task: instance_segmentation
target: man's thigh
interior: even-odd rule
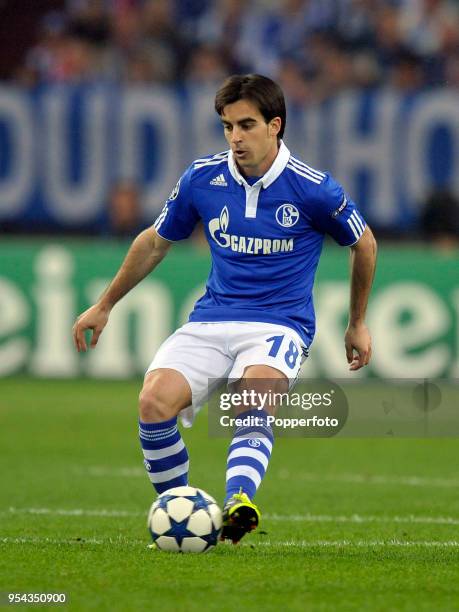
[[[228,327],[237,326],[230,335],[231,340],[229,346],[231,353],[235,355],[234,363],[229,375],[230,382],[237,381],[250,373],[250,378],[262,378],[259,373],[268,372],[268,370],[255,369],[251,366],[264,366],[276,371],[290,381],[290,386],[298,376],[301,365],[304,360],[303,351],[304,347],[300,337],[294,330],[280,325],[256,323],[232,324]],[[272,377],[277,378],[277,374],[272,371]]]
[[[225,324],[188,323],[179,329],[162,344],[155,356],[147,371],[148,374],[159,369],[169,369],[177,371],[185,378],[191,390],[192,398],[191,404],[198,409],[206,402],[210,384],[212,380],[226,378],[233,362],[232,357],[226,353],[227,340],[225,334]]]
[[[230,385],[231,392],[236,393],[248,399],[241,407],[234,407],[234,414],[237,415],[248,410],[262,408],[270,414],[274,415],[276,411],[278,402],[275,400],[289,391],[290,382],[286,375],[275,368],[263,365],[253,365],[246,367],[242,378]]]

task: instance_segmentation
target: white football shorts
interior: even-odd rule
[[[210,380],[223,379],[234,382],[241,378],[246,368],[251,365],[266,365],[278,369],[286,375],[292,386],[297,378],[307,350],[298,333],[285,326],[268,323],[238,322],[190,322],[181,327],[161,345],[146,373],[161,368],[168,368],[176,370],[182,374],[189,383],[192,394],[192,404],[180,412],[180,416],[184,427],[191,427],[196,414],[206,402],[211,388]]]

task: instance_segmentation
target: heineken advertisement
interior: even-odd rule
[[[128,247],[128,243],[82,241],[78,242],[60,241],[4,240],[0,247],[0,377],[24,372],[38,377],[63,377],[126,378],[142,375],[163,340],[186,321],[193,304],[203,292],[210,264],[208,253],[186,245],[175,245],[157,270],[130,293],[115,307],[97,348],[83,355],[76,354],[72,342],[71,329],[76,316],[96,300],[118,268]],[[374,348],[372,366],[351,377],[413,378],[459,377],[459,252],[443,254],[426,248],[391,248],[383,246],[380,250],[377,275],[368,314],[368,321],[373,336]],[[316,339],[302,374],[308,376],[349,377],[343,343],[348,306],[348,250],[326,245],[321,261],[315,287],[315,302],[318,322]]]

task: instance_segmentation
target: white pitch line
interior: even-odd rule
[[[417,487],[459,488],[459,478],[431,478],[412,475],[388,476],[390,475],[368,475],[356,473],[330,474],[299,472],[292,473],[288,470],[280,469],[278,475],[281,479],[285,480],[290,478],[302,481],[323,483],[323,482],[370,485],[397,485]],[[74,469],[74,473],[84,476],[97,477],[146,478],[146,471],[140,467],[125,467],[113,468],[102,466],[91,466],[85,469],[79,468]]]
[[[357,541],[347,540],[330,541],[326,540],[308,541],[303,540],[297,541],[285,541],[273,542],[269,541],[259,542],[254,542],[251,540],[250,545],[271,547],[304,548],[358,547],[359,548],[391,547],[410,548],[459,548],[459,541],[414,541],[392,540],[355,540]],[[29,544],[76,545],[115,545],[146,546],[146,541],[142,540],[115,539],[111,538],[101,539],[94,538],[70,539],[60,539],[44,537],[35,537],[6,537],[0,538],[0,544]],[[241,547],[245,547],[245,542]]]
[[[106,539],[88,538],[60,539],[44,537],[37,537],[31,536],[29,537],[4,537],[0,538],[0,544],[38,544],[69,545],[95,544],[100,545],[139,545],[146,544],[144,540],[130,540],[126,539],[104,538]]]
[[[332,547],[385,547],[389,546],[396,547],[421,547],[432,548],[436,547],[443,548],[459,548],[459,541],[414,541],[392,540],[369,540],[371,541],[359,540],[355,541],[349,540],[327,541],[328,540],[309,541],[301,540],[303,541],[259,542],[257,544],[263,546],[270,546],[274,547],[278,546],[295,548]]]
[[[357,514],[347,515],[316,515],[307,513],[303,514],[282,515],[276,514],[265,514],[263,519],[282,522],[329,523],[346,523],[361,524],[368,523],[423,524],[446,525],[459,525],[459,518],[443,516],[420,516],[412,515],[400,516],[396,515],[390,516],[364,515]],[[147,512],[121,510],[113,509],[62,509],[40,508],[19,508],[11,507],[6,510],[0,511],[1,515],[12,514],[27,514],[47,516],[102,517],[110,518],[147,517]]]
[[[342,515],[314,515],[310,514],[300,515],[296,514],[292,515],[265,514],[264,516],[267,520],[297,522],[325,522],[348,523],[353,523],[357,524],[362,523],[406,523],[450,525],[459,525],[459,518],[449,517],[429,517],[412,515],[402,516],[388,516],[366,515],[353,514],[348,516]]]
[[[25,514],[42,515],[65,516],[74,516],[79,517],[83,516],[94,517],[108,517],[112,518],[125,517],[132,517],[147,516],[147,512],[139,512],[120,510],[98,509],[61,509],[39,508],[20,508],[10,507],[6,512],[2,512],[2,514]]]
[[[283,479],[291,478],[311,482],[325,482],[344,483],[370,485],[398,485],[418,487],[430,487],[453,488],[459,487],[459,479],[449,478],[429,478],[411,475],[403,476],[369,475],[355,473],[339,474],[335,475],[327,474],[305,473],[286,474],[281,469],[279,475]]]

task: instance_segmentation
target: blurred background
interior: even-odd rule
[[[70,330],[75,316],[97,298],[119,265],[133,236],[153,222],[181,173],[194,158],[226,149],[221,127],[212,107],[215,91],[227,75],[237,72],[260,72],[280,82],[289,104],[285,141],[294,154],[337,178],[356,201],[380,242],[379,267],[368,315],[376,346],[373,364],[360,377],[459,377],[459,0],[80,0],[0,0],[0,376],[24,373],[42,377],[128,378],[142,374],[160,343],[185,319],[195,299],[201,295],[210,263],[201,231],[185,244],[176,246],[154,275],[132,292],[115,310],[96,352],[78,357],[72,349]],[[342,342],[348,300],[347,251],[326,245],[315,291],[319,333],[304,373],[348,377]]]

